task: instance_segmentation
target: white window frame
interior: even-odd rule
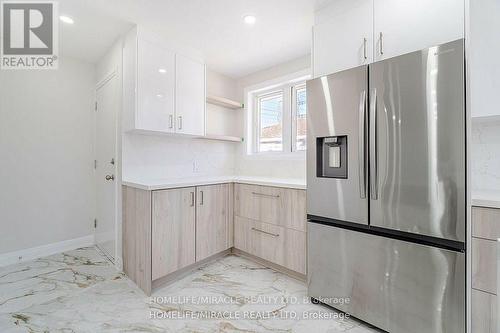
[[[252,139],[249,149],[250,154],[262,156],[269,155],[304,154],[305,150],[296,151],[296,117],[297,113],[296,104],[296,88],[305,86],[305,82],[308,77],[302,77],[284,83],[250,92],[249,97],[250,103],[251,121],[250,131]],[[259,100],[277,93],[280,91],[283,95],[282,139],[282,145],[283,149],[280,151],[267,151],[263,152],[259,151],[260,139],[260,105]]]
[[[306,150],[297,150],[297,94],[297,90],[302,89],[306,87],[306,85],[305,80],[304,82],[300,82],[293,85],[291,100],[291,129],[292,133],[291,138],[292,152],[297,152],[306,151],[307,147],[306,146]],[[306,116],[307,114],[307,107],[306,109]],[[306,93],[306,97],[307,99],[307,95]]]

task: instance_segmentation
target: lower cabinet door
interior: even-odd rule
[[[196,261],[199,261],[225,250],[231,247],[232,231],[231,224],[232,222],[230,213],[231,209],[231,200],[230,196],[231,190],[231,184],[219,184],[217,185],[201,186],[197,188],[196,229]]]
[[[195,263],[195,198],[196,188],[188,188],[154,191],[152,197],[152,279],[155,280],[189,265]]]
[[[471,333],[497,333],[497,296],[489,293],[483,292],[472,288],[471,307],[472,314],[471,325]]]

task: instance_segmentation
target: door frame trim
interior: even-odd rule
[[[116,98],[115,119],[114,125],[115,133],[114,141],[115,145],[115,152],[114,150],[115,160],[114,170],[115,176],[115,198],[114,202],[115,216],[115,247],[114,259],[97,245],[96,228],[93,231],[95,245],[102,253],[120,269],[122,269],[121,240],[121,190],[121,141],[120,137],[121,129],[120,125],[121,115],[121,88],[119,85],[116,89],[117,94]],[[116,66],[112,71],[105,75],[102,79],[98,81],[94,93],[95,104],[97,102],[97,92],[113,79],[118,79],[117,84],[120,85],[118,68]],[[97,119],[98,105],[94,115],[94,160],[97,160]],[[96,170],[94,167],[94,177],[97,185],[97,178]],[[97,206],[96,204],[95,215],[97,219]],[[97,186],[95,190],[97,195]]]

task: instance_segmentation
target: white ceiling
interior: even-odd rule
[[[133,24],[108,15],[105,15],[87,5],[87,0],[61,0],[59,3],[59,14],[69,16],[74,19],[75,23],[71,25],[59,21],[59,27],[60,35],[59,40],[60,54],[63,56],[68,56],[76,58],[92,63],[97,62],[110,48],[117,39],[132,28]]]
[[[95,60],[112,41],[122,32],[130,28],[125,22],[132,22],[140,25],[190,49],[196,49],[205,60],[209,68],[220,73],[236,78],[309,54],[311,45],[311,29],[313,24],[315,7],[324,6],[325,0],[141,0],[60,0],[60,12],[75,18],[75,26],[60,25],[63,32],[63,42],[67,44],[74,43],[71,49],[81,53],[89,53],[89,60]],[[255,15],[257,19],[255,25],[249,26],[244,23],[242,17],[247,14]],[[65,30],[78,29],[78,32],[65,35]]]

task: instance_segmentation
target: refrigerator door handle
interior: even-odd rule
[[[378,154],[377,149],[378,145],[377,120],[377,93],[376,89],[373,89],[372,97],[370,101],[370,147],[369,151],[370,169],[370,195],[372,200],[378,200]]]
[[[366,136],[366,130],[365,126],[366,122],[366,92],[367,91],[363,90],[360,97],[359,110],[359,134],[358,143],[359,147],[358,149],[359,171],[359,184],[360,198],[366,198],[366,160],[365,156]]]

